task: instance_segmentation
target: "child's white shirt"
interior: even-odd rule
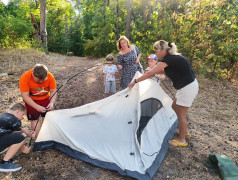
[[[106,81],[115,81],[115,76],[110,74],[113,73],[117,73],[118,71],[117,66],[115,65],[110,66],[106,65],[103,70],[103,73],[106,74]]]

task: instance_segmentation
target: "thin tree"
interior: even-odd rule
[[[115,0],[115,27],[116,35],[116,39],[119,39],[119,35],[118,22],[118,18],[119,4],[118,0]]]
[[[128,0],[127,3],[127,14],[126,29],[126,36],[129,40],[130,38],[130,31],[131,17],[131,0]]]
[[[40,0],[40,32],[42,44],[44,47],[46,53],[48,53],[47,41],[47,37],[46,22],[47,19],[46,14],[46,0]]]
[[[35,14],[30,13],[31,17],[31,22],[33,25],[34,30],[33,31],[33,37],[36,41],[40,41],[40,35],[39,30],[36,19],[34,15]]]

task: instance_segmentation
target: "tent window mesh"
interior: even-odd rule
[[[141,143],[141,135],[145,127],[146,127],[148,123],[155,114],[163,107],[161,102],[157,99],[153,98],[149,98],[141,102],[141,115],[139,123],[139,127],[137,131],[137,138],[140,145]]]

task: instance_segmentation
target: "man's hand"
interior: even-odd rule
[[[46,112],[46,108],[42,106],[38,105],[36,109],[38,112],[42,113]]]
[[[36,132],[35,131],[31,131],[30,133],[30,137],[34,138],[34,140],[36,136]]]
[[[54,109],[54,104],[53,103],[49,103],[47,107],[46,108],[47,111],[50,111]]]

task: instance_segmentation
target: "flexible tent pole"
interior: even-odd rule
[[[76,74],[71,77],[66,81],[55,91],[46,104],[50,104],[49,103],[56,93],[68,82],[75,77],[88,70],[94,67],[101,66],[105,64],[108,64],[106,63],[101,63],[99,64],[98,64],[91,66],[88,68],[83,70]],[[36,126],[35,124],[34,131],[35,131],[39,121],[41,117],[41,114],[37,121]],[[31,137],[28,147],[32,146],[31,145],[32,139],[32,137]],[[46,111],[47,113],[47,110]]]

